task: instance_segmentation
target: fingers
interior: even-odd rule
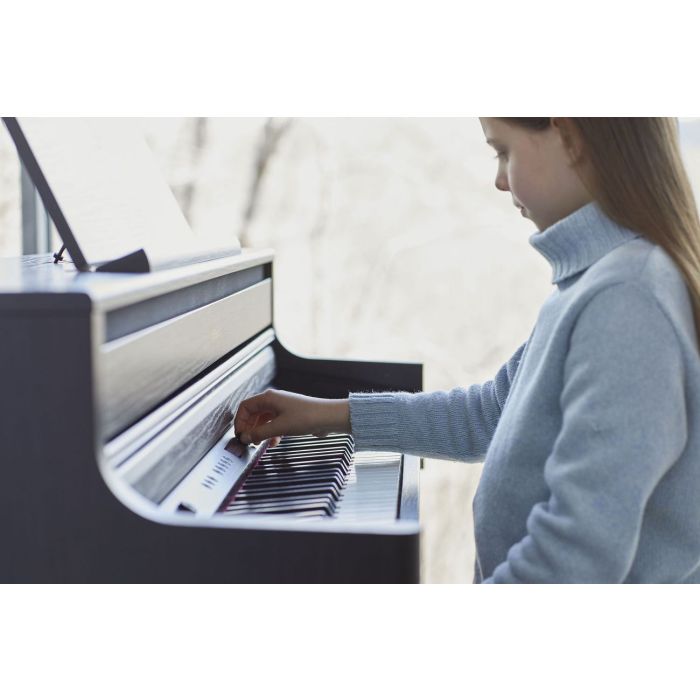
[[[240,441],[245,444],[253,443],[257,443],[270,438],[280,438],[284,435],[286,431],[281,430],[278,421],[271,421],[257,426],[240,434]]]
[[[240,441],[247,444],[290,434],[295,435],[310,432],[309,428],[318,424],[316,414],[313,409],[317,400],[283,391],[269,389],[264,392],[250,397],[241,402],[234,419],[235,432]]]
[[[246,399],[239,405],[234,421],[234,428],[237,435],[250,431],[256,427],[263,419],[265,423],[275,417],[277,413],[272,404],[270,397],[267,393],[261,393],[250,397]]]
[[[278,438],[282,434],[273,422],[279,414],[273,404],[273,397],[267,392],[246,398],[239,406],[234,421],[234,431],[242,444],[256,443],[269,438]]]

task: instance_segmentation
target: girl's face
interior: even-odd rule
[[[481,127],[488,142],[497,152],[498,166],[495,184],[498,190],[511,192],[514,205],[520,209],[523,216],[533,221],[541,231],[590,202],[591,198],[573,167],[573,158],[565,146],[562,136],[560,118],[554,118],[549,128],[539,132],[531,131],[496,118],[480,118]]]

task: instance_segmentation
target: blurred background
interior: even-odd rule
[[[295,354],[333,358],[422,361],[425,391],[445,390],[488,380],[529,335],[540,306],[551,291],[549,264],[528,244],[535,227],[513,207],[511,195],[495,190],[496,163],[493,150],[486,145],[477,117],[432,119],[188,118],[138,119],[169,184],[196,234],[227,230],[245,246],[275,248],[275,326],[281,341]],[[423,582],[471,583],[474,559],[472,501],[482,466],[426,459],[421,478],[422,578]],[[4,127],[0,131],[0,257],[22,254],[21,173],[16,151]],[[700,180],[700,119],[680,119],[682,151],[697,199]],[[53,231],[51,247],[61,247]]]

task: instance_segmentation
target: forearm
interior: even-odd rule
[[[500,410],[491,383],[444,392],[421,393],[413,394],[405,392],[367,394],[351,394],[349,403],[352,430],[358,450],[396,451],[427,457],[468,462],[482,461],[500,416]]]
[[[320,405],[318,421],[322,433],[351,433],[351,429],[349,403],[349,399],[325,399]]]
[[[395,451],[427,457],[472,462],[483,461],[526,346],[524,342],[500,369],[492,380],[465,388],[456,388],[449,392],[418,393],[398,392],[372,393],[351,393],[349,397],[349,424],[358,450],[378,450]]]

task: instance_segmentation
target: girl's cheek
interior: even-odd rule
[[[511,192],[513,195],[514,199],[523,204],[530,199],[529,195],[531,188],[531,184],[524,180],[520,173],[515,172],[511,172],[509,178]]]

